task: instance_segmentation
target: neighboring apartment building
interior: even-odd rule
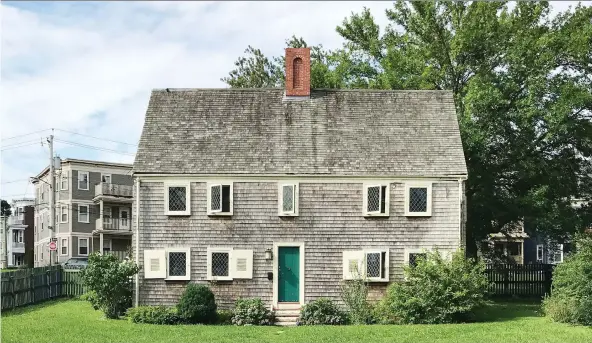
[[[210,283],[220,308],[229,308],[239,297],[258,297],[277,310],[293,309],[322,296],[340,302],[340,281],[362,274],[371,284],[371,296],[376,297],[384,292],[388,283],[403,279],[403,265],[412,263],[424,249],[450,253],[465,245],[464,186],[467,173],[452,92],[445,91],[310,90],[310,49],[286,49],[286,89],[169,89],[152,91],[134,166],[134,176],[139,189],[134,207],[138,223],[134,246],[140,266],[135,299],[140,304],[174,305],[189,282]]]
[[[7,234],[8,267],[17,267],[26,266],[33,267],[34,263],[34,225],[35,199],[23,198],[25,199],[14,199],[11,204],[12,214],[8,219]]]
[[[85,257],[95,251],[111,252],[121,257],[127,254],[131,241],[131,212],[133,181],[131,175],[131,165],[125,164],[73,159],[61,160],[61,167],[56,169],[56,229],[54,235],[57,239],[58,252],[53,254],[55,262],[61,263],[72,257]],[[49,179],[49,168],[45,168],[34,180],[36,195],[36,205],[38,210],[35,216],[35,266],[44,266],[49,264],[49,243],[50,239],[49,220],[49,194],[50,190]]]

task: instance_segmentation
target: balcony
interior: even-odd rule
[[[130,203],[133,199],[133,186],[127,185],[115,184],[102,182],[95,185],[95,196],[93,200],[97,202],[102,200],[112,202]]]
[[[95,233],[106,233],[122,235],[131,234],[131,220],[128,218],[124,219],[118,218],[112,218],[104,217],[96,219],[96,224]]]
[[[11,249],[12,253],[24,253],[25,247],[25,243],[21,242],[14,242],[13,240]]]

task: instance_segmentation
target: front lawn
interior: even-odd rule
[[[162,326],[130,323],[124,320],[104,320],[101,312],[93,310],[87,302],[71,300],[61,300],[15,310],[2,316],[2,324],[1,339],[3,343],[14,342],[60,342],[67,343],[148,342],[152,343],[163,342],[268,342],[272,343],[287,342],[407,342],[419,343],[462,342],[476,342],[481,343],[496,342],[505,343],[516,342],[527,343],[564,342],[577,343],[592,342],[592,328],[570,326],[562,324],[551,323],[537,313],[539,306],[530,304],[496,304],[479,315],[480,319],[489,321],[469,324],[384,326],[380,325],[366,326],[350,326],[332,327],[326,326],[282,328],[278,327],[195,326]]]

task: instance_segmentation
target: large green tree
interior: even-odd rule
[[[11,214],[12,213],[10,204],[5,200],[1,199],[0,202],[1,216],[10,216]]]
[[[501,231],[523,222],[528,232],[560,239],[591,225],[591,207],[573,208],[570,201],[575,198],[591,200],[592,187],[592,8],[581,5],[552,17],[548,2],[517,2],[510,8],[506,2],[398,2],[385,13],[391,23],[381,31],[369,10],[364,8],[361,13],[354,13],[337,28],[337,33],[346,40],[343,47],[331,52],[319,46],[312,47],[312,88],[450,89],[454,94],[469,173],[467,185],[468,211],[468,229],[470,241],[482,239],[487,233]],[[266,58],[259,50],[249,47],[230,75],[222,80],[232,87],[254,87],[281,86],[283,81],[283,59],[279,57]],[[286,42],[289,47],[307,46],[305,41],[294,37]]]

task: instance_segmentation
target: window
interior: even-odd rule
[[[278,190],[278,215],[283,216],[298,216],[298,184],[280,184]]]
[[[217,280],[252,279],[253,250],[239,250],[237,249],[220,247],[216,248],[208,247],[207,254],[207,280]]]
[[[166,184],[165,189],[165,214],[170,215],[190,215],[190,182],[184,183],[174,183]]]
[[[67,255],[68,255],[68,239],[66,238],[62,238],[60,241],[60,253],[62,256]]]
[[[389,184],[370,184],[368,185],[364,185],[364,193],[363,210],[365,216],[389,216]]]
[[[128,228],[129,226],[129,210],[127,209],[120,208],[120,223],[122,228]]]
[[[543,262],[544,258],[544,246],[541,244],[540,244],[536,246],[536,258],[537,262]]]
[[[563,261],[563,244],[550,244],[549,247],[549,263],[555,264],[564,262]]]
[[[419,260],[426,260],[424,259],[428,256],[427,255],[426,253],[409,253],[408,256],[408,265],[412,267],[416,267],[418,263]]]
[[[427,253],[425,248],[405,248],[404,251],[404,265],[408,266],[413,267],[417,266],[419,260],[427,258]],[[445,254],[441,256],[443,256],[449,258],[451,258],[452,254]]]
[[[24,214],[25,212],[23,207],[18,207],[17,210],[18,219],[20,220],[24,220]]]
[[[60,222],[63,223],[67,223],[68,221],[68,207],[66,206],[61,206],[60,211]]]
[[[103,208],[103,224],[111,224],[112,212],[112,208],[107,206]]]
[[[167,279],[172,280],[190,280],[190,249],[171,249],[167,251]]]
[[[104,239],[103,242],[103,253],[106,252],[110,252],[112,249],[112,240],[110,239]]]
[[[13,242],[16,243],[22,243],[23,241],[24,232],[21,230],[13,230]]]
[[[68,190],[68,176],[67,172],[63,172],[60,179],[60,189],[63,190]]]
[[[507,251],[509,256],[520,256],[522,253],[522,243],[520,242],[508,242],[507,245]]]
[[[431,216],[431,203],[432,183],[407,183],[405,186],[405,216]]]
[[[208,215],[232,215],[233,207],[232,201],[233,195],[233,187],[232,183],[227,184],[208,184]]]
[[[382,249],[380,250],[345,251],[343,253],[343,278],[349,280],[363,278],[369,281],[386,282],[389,280],[389,253],[388,249]]]
[[[87,172],[78,171],[78,189],[81,190],[89,190],[89,173]]]
[[[87,238],[78,238],[78,254],[82,256],[87,256],[89,251],[89,239]]]
[[[101,177],[101,182],[105,183],[109,183],[110,185],[112,178],[111,174],[102,174]]]
[[[87,223],[89,223],[89,205],[78,205],[78,222]]]

